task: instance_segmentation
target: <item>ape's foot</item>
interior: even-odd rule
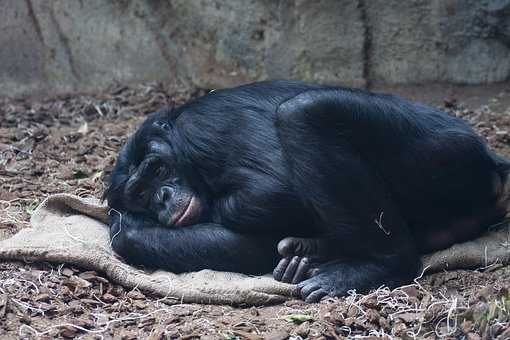
[[[273,276],[275,280],[280,281],[286,283],[291,283],[295,284],[300,282],[314,275],[316,269],[311,263],[310,258],[306,257],[295,256],[291,257],[286,257],[280,260],[273,272]]]
[[[299,293],[301,297],[305,302],[312,303],[320,301],[324,296],[332,296],[330,297],[345,295],[350,288],[345,287],[342,283],[341,278],[334,272],[324,272],[318,274],[303,281],[298,284]]]
[[[393,288],[410,282],[415,274],[415,267],[405,265],[405,261],[392,262],[376,261],[372,262],[349,259],[344,259],[321,264],[316,269],[314,275],[298,284],[299,293],[306,302],[317,302],[326,296],[334,297],[346,295],[350,290],[356,289],[357,293],[366,293],[383,285]]]

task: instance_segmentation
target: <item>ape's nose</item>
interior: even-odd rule
[[[158,191],[156,195],[156,202],[160,204],[166,205],[166,204],[170,203],[173,195],[173,188],[172,188],[168,186],[162,186]]]

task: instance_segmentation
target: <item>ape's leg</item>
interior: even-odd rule
[[[319,273],[299,284],[303,298],[309,301],[315,301],[326,295],[344,295],[349,289],[367,290],[384,284],[394,286],[411,280],[418,270],[419,258],[405,221],[399,213],[383,180],[346,136],[361,125],[365,128],[357,133],[367,134],[367,138],[379,131],[371,131],[372,124],[387,124],[380,115],[374,120],[370,113],[360,110],[359,103],[345,103],[353,97],[340,98],[337,90],[317,90],[303,93],[283,103],[278,109],[277,126],[280,140],[298,192],[303,193],[303,199],[310,210],[316,214],[316,227],[329,242],[336,242],[337,260],[319,266]]]
[[[276,249],[277,241],[282,236],[268,236],[242,235],[216,224],[204,224],[174,229],[162,226],[151,220],[124,212],[121,218],[118,214],[112,218],[110,234],[112,241],[112,246],[115,251],[130,263],[165,269],[177,273],[195,271],[203,269],[238,272],[249,274],[264,274],[270,272],[278,261],[278,255]]]

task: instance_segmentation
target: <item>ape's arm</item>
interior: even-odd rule
[[[278,260],[276,245],[279,237],[262,235],[241,235],[216,224],[203,224],[179,228],[172,228],[160,226],[155,222],[137,215],[123,213],[121,219],[117,214],[112,220],[110,233],[112,240],[112,246],[115,251],[130,263],[165,269],[178,273],[207,269],[255,274],[264,274],[272,271]]]

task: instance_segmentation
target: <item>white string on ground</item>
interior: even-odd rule
[[[39,337],[47,334],[51,332],[52,330],[64,327],[72,327],[86,333],[92,334],[96,334],[105,332],[112,324],[119,322],[137,320],[146,318],[154,314],[161,312],[172,313],[171,306],[167,308],[161,308],[145,314],[130,315],[123,317],[106,321],[104,326],[101,328],[90,330],[86,328],[70,323],[64,323],[51,326],[42,331],[40,331],[31,326],[27,325],[22,325],[19,329],[19,335],[22,336],[24,335],[23,330],[27,330]]]
[[[122,230],[122,213],[113,208],[110,208],[108,212],[108,215],[111,216],[111,213],[114,212],[118,214],[119,216],[119,230],[111,237],[109,245],[112,247],[113,241],[121,232]]]

